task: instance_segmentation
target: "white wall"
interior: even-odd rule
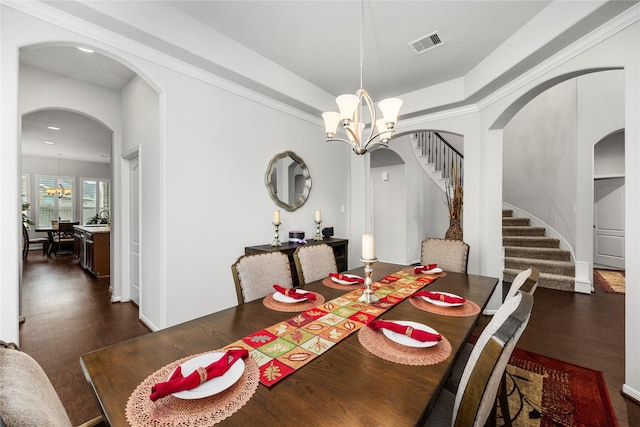
[[[604,138],[597,143],[594,148],[594,177],[599,177],[624,176],[624,131],[617,132]]]
[[[572,79],[549,89],[530,102],[515,115],[504,129],[503,174],[503,201],[543,220],[565,238],[571,246],[575,247],[575,216],[574,212],[576,191],[577,97],[576,80]]]
[[[156,91],[139,76],[134,76],[122,91],[122,141],[120,153],[126,155],[138,149],[139,179],[144,190],[139,192],[140,258],[140,266],[130,266],[130,252],[128,248],[133,237],[129,234],[129,200],[123,196],[128,194],[128,180],[129,168],[126,160],[114,159],[114,165],[121,165],[120,172],[122,176],[121,185],[116,193],[121,203],[116,208],[116,216],[121,219],[122,225],[115,233],[116,240],[114,246],[119,249],[112,254],[120,267],[114,272],[119,281],[113,283],[115,298],[130,299],[129,291],[131,271],[139,271],[141,292],[139,307],[140,317],[151,329],[159,329],[166,319],[166,287],[165,268],[166,262],[163,251],[164,229],[164,166],[161,160],[163,145],[160,136],[160,97]]]

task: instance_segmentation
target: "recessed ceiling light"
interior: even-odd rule
[[[60,128],[55,126],[49,126],[46,128],[53,130],[60,130]]]
[[[77,49],[83,52],[90,53],[94,53],[94,50],[88,49],[90,48],[81,47],[77,47]]]
[[[44,144],[52,145],[56,143],[53,142],[51,141],[44,141]]]

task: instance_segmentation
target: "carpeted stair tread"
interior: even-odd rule
[[[512,217],[513,215],[513,210],[509,209],[503,209],[502,212],[502,217]]]
[[[559,239],[550,237],[542,236],[503,236],[503,246],[507,246],[514,247],[512,246],[525,247],[536,247],[555,248],[559,248]]]
[[[567,291],[573,292],[575,288],[575,281],[574,277],[541,272],[540,273],[538,286],[542,288],[546,288]],[[512,282],[516,275],[522,271],[521,270],[506,268],[503,271],[503,281],[508,282]]]
[[[504,267],[514,269],[521,271],[531,267],[535,267],[541,272],[555,274],[565,276],[575,276],[575,263],[568,261],[558,261],[527,258],[516,258],[504,257]]]
[[[530,218],[504,217],[502,219],[502,225],[505,226],[530,226]]]
[[[503,236],[544,236],[546,230],[544,227],[522,226],[502,226],[502,232]]]
[[[557,248],[539,247],[513,246],[505,246],[504,249],[506,257],[530,258],[539,259],[543,259],[559,261],[570,261],[571,257],[570,252],[566,250]]]

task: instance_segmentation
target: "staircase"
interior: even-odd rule
[[[533,267],[537,268],[540,272],[539,287],[541,287],[574,292],[575,284],[575,265],[571,260],[570,252],[559,248],[559,239],[545,236],[545,228],[530,226],[530,218],[513,217],[513,210],[503,210],[502,219],[502,230],[504,253],[504,262],[503,281],[511,282],[520,271]]]
[[[459,152],[450,144],[437,132],[433,131],[422,131],[408,135],[411,141],[416,155],[423,168],[435,183],[440,187],[443,192],[448,192],[447,188],[453,176],[453,169],[455,168],[459,177],[461,182],[463,182],[464,171],[463,167],[464,163],[463,155]]]

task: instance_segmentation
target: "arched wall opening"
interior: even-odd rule
[[[576,263],[575,286],[566,289],[587,293],[591,290],[591,267],[593,263],[592,237],[593,195],[593,146],[603,135],[619,128],[624,123],[624,70],[614,68],[578,71],[544,82],[528,92],[507,108],[497,122],[504,120],[506,112],[514,113],[514,105],[522,105],[503,126],[503,204],[516,212],[516,216],[531,217],[532,225],[544,227],[546,236],[558,238],[562,249],[570,250],[572,261]]]
[[[129,170],[123,168],[122,154],[145,141],[153,141],[153,147],[146,149],[157,159],[160,155],[160,120],[158,114],[160,110],[161,92],[157,84],[129,60],[106,50],[83,44],[95,52],[78,54],[76,48],[81,44],[71,41],[54,41],[27,45],[20,48],[19,85],[20,115],[47,109],[72,111],[92,119],[108,128],[112,134],[111,139],[109,175],[111,182],[111,270],[110,289],[113,301],[126,301],[130,299],[131,274],[139,274],[139,281],[144,284],[145,268],[141,265],[132,267],[129,254],[130,230],[130,209],[129,189],[123,187]],[[139,305],[142,316],[149,305],[143,299]],[[162,165],[158,162],[154,162],[154,170]],[[148,119],[150,113],[154,115],[153,121]],[[147,297],[161,298],[148,293]],[[154,195],[155,200],[160,200],[159,195]],[[153,305],[155,310],[158,305],[154,300]],[[135,208],[138,215],[144,214]],[[139,96],[140,93],[153,95]],[[159,236],[157,229],[153,234]]]

